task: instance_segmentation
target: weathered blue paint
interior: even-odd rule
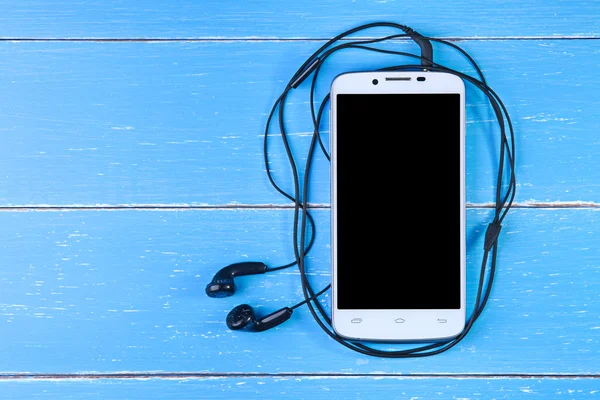
[[[501,378],[455,379],[442,377],[433,379],[402,377],[317,377],[233,377],[229,378],[125,380],[121,379],[0,381],[0,399],[48,398],[91,399],[121,398],[150,400],[171,398],[176,399],[263,399],[267,398],[324,400],[421,398],[428,399],[558,399],[597,399],[599,391],[597,379],[515,379]]]
[[[227,299],[210,299],[203,290],[215,272],[229,263],[254,259],[275,267],[291,260],[291,210],[106,211],[40,212],[0,212],[3,269],[0,286],[0,371],[46,373],[140,371],[257,372],[414,373],[564,373],[595,374],[599,373],[600,303],[597,294],[600,250],[596,244],[600,228],[600,211],[583,209],[561,210],[519,209],[510,213],[501,236],[497,278],[488,308],[465,340],[449,352],[423,359],[385,360],[363,356],[342,348],[322,333],[305,308],[298,309],[286,324],[261,334],[228,331],[223,321],[229,309],[246,301],[262,313],[296,303],[302,297],[296,270],[238,279],[238,295]],[[468,303],[473,303],[481,257],[482,236],[491,214],[489,210],[468,210]],[[308,264],[316,287],[329,282],[329,249],[328,210],[315,210],[318,238]],[[405,253],[392,249],[375,249],[390,252],[390,259],[401,263]],[[365,266],[370,272],[379,266]]]
[[[0,38],[67,39],[67,42],[0,42],[0,206],[64,206],[209,205],[217,210],[180,211],[168,210],[136,211],[0,212],[0,372],[81,373],[132,371],[140,376],[153,371],[226,373],[214,379],[94,379],[0,380],[0,399],[45,398],[308,398],[312,399],[387,398],[597,398],[600,357],[598,212],[599,92],[598,2],[515,0],[484,2],[394,1],[320,2],[218,1],[143,2],[82,0],[77,2],[30,1],[0,4]],[[298,64],[327,38],[359,24],[382,20],[402,22],[427,35],[466,38],[461,44],[480,62],[491,85],[505,101],[517,128],[518,200],[522,205],[567,207],[560,209],[518,209],[510,213],[501,236],[498,277],[488,308],[467,339],[449,353],[426,359],[392,361],[363,357],[337,346],[319,331],[306,309],[298,309],[290,322],[260,336],[226,331],[223,319],[230,308],[246,300],[262,313],[301,299],[296,271],[239,280],[239,296],[219,301],[206,298],[202,289],[215,271],[230,262],[257,258],[273,265],[290,261],[292,212],[274,207],[288,203],[269,186],[262,163],[261,136],[268,109]],[[467,148],[467,199],[476,205],[493,200],[498,139],[489,112],[481,110],[482,97],[470,92]],[[296,155],[304,155],[310,130],[305,87],[293,92],[287,117]],[[473,298],[483,233],[491,210],[472,207],[468,213],[469,299]],[[315,211],[319,237],[310,258],[311,278],[324,286],[329,280],[328,209]],[[340,71],[377,67],[392,59],[349,52],[335,56],[324,72],[324,83]],[[329,204],[328,165],[321,155],[314,169],[311,202]],[[281,148],[274,135],[271,165],[280,184],[290,190],[289,171]],[[388,207],[393,214],[398,204],[375,194],[364,200],[363,208]],[[581,374],[591,378],[526,379],[506,374]],[[435,49],[443,63],[467,70],[463,59]],[[290,373],[288,377],[235,377],[235,373]],[[418,197],[408,200],[411,213],[440,213],[420,207]],[[202,42],[145,43],[145,39],[174,39],[193,38]],[[383,378],[378,373],[433,375],[420,378]],[[101,38],[142,39],[131,43],[97,43]],[[332,378],[324,374],[359,373],[367,376]],[[222,209],[232,205],[267,207],[259,209]],[[415,51],[415,45],[399,42],[397,49]],[[488,373],[490,377],[475,379],[462,375]],[[429,163],[425,145],[421,160]]]
[[[317,38],[330,37],[359,24],[383,20],[405,24],[425,34],[434,35],[478,37],[485,36],[517,37],[522,36],[581,36],[600,35],[596,18],[599,12],[595,1],[586,2],[529,0],[457,1],[448,2],[413,0],[306,1],[300,2],[260,0],[256,1],[180,0],[176,2],[149,0],[142,4],[133,0],[121,1],[117,0],[68,2],[55,0],[41,1],[28,0],[17,5],[5,1],[0,4],[0,37],[71,38],[248,38]]]
[[[320,44],[314,43],[235,43],[0,43],[0,86],[5,96],[0,97],[0,127],[3,141],[0,151],[0,205],[99,205],[174,204],[209,205],[244,204],[289,204],[288,200],[276,193],[267,180],[262,157],[262,136],[269,109],[298,64]],[[460,43],[480,62],[492,87],[500,94],[512,116],[517,136],[518,202],[600,202],[600,170],[593,161],[600,148],[597,136],[600,82],[594,77],[600,60],[597,41],[481,41]],[[467,201],[474,203],[490,203],[494,195],[499,138],[491,110],[485,107],[482,95],[471,88],[468,93],[467,162]],[[294,149],[302,170],[311,130],[307,86],[291,93],[286,118]],[[347,51],[334,57],[324,71],[319,93],[324,95],[332,78],[341,71],[375,68],[407,60]],[[312,175],[310,202],[329,203],[329,165],[319,153]],[[287,190],[293,189],[286,157],[276,128],[271,139],[271,166],[280,185]],[[467,64],[456,53],[438,51],[441,63],[468,71]],[[429,162],[427,146],[436,144],[434,138],[425,138],[422,149],[398,149],[398,154],[417,151],[424,164]],[[404,42],[396,48],[413,51],[415,46]],[[386,201],[376,195],[372,201]]]

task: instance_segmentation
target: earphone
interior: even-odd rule
[[[232,330],[240,330],[245,328],[251,331],[263,331],[274,327],[286,321],[291,317],[293,310],[306,303],[309,300],[305,300],[291,307],[285,307],[270,314],[258,320],[256,319],[253,308],[247,304],[243,304],[236,307],[229,313],[226,319],[227,326]],[[232,296],[236,290],[234,278],[238,276],[261,274],[267,272],[268,268],[263,262],[242,262],[230,265],[220,270],[206,287],[206,293],[209,297],[220,298]],[[313,296],[314,299],[329,289],[329,285],[325,289]]]
[[[216,274],[211,282],[206,286],[206,294],[210,297],[221,298],[230,296],[234,294],[236,289],[234,278],[238,276],[252,275],[257,274],[262,274],[266,272],[268,267],[263,262],[243,262],[232,264],[222,269]]]
[[[487,84],[481,70],[470,55],[458,46],[445,40],[425,37],[406,26],[389,22],[378,22],[360,26],[338,35],[326,43],[307,59],[292,77],[286,87],[273,106],[267,120],[264,135],[264,160],[269,181],[278,192],[294,203],[293,237],[295,261],[282,266],[271,268],[261,262],[246,262],[229,265],[218,272],[205,289],[209,297],[226,297],[235,294],[235,277],[268,273],[298,265],[304,300],[291,307],[285,307],[261,318],[257,318],[251,306],[244,304],[236,307],[227,315],[226,322],[229,329],[261,332],[272,328],[290,319],[295,309],[306,304],[313,317],[323,331],[339,343],[350,349],[369,356],[396,358],[423,357],[438,354],[452,348],[464,338],[483,311],[488,301],[495,275],[499,236],[503,221],[511,207],[516,192],[514,131],[508,112],[499,97]],[[305,257],[314,243],[315,222],[308,210],[308,181],[312,159],[317,143],[328,160],[329,156],[321,139],[319,128],[322,116],[330,96],[325,97],[315,112],[314,92],[318,74],[327,59],[336,52],[347,48],[351,48],[414,58],[420,60],[420,65],[396,65],[379,69],[384,71],[401,70],[426,70],[453,73],[484,93],[490,102],[499,125],[501,141],[493,220],[489,224],[484,237],[484,250],[474,311],[461,334],[454,338],[404,350],[383,350],[341,337],[331,328],[331,320],[318,300],[319,296],[329,290],[330,284],[318,292],[314,291],[307,277]],[[298,170],[287,137],[284,124],[283,111],[288,93],[300,86],[311,74],[310,104],[314,129],[304,172],[304,180],[301,191]],[[270,125],[277,109],[281,136],[292,171],[294,182],[294,196],[288,194],[277,185],[270,171],[268,159],[268,134]],[[434,63],[432,41],[446,45],[460,52],[476,69],[478,78]],[[421,56],[408,53],[372,47],[367,45],[409,36],[421,49]],[[376,27],[385,27],[399,29],[404,33],[379,38],[350,41],[334,46],[339,41],[354,33]],[[503,194],[505,168],[507,164],[509,177]],[[307,224],[310,224],[310,235],[307,243]]]

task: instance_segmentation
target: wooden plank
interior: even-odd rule
[[[262,136],[267,113],[293,71],[319,44],[310,42],[173,43],[4,43],[0,44],[0,89],[9,95],[0,97],[0,128],[4,142],[0,149],[0,204],[5,206],[34,205],[99,205],[180,204],[199,205],[250,204],[290,204],[268,184],[262,157]],[[461,43],[481,64],[490,83],[505,102],[516,126],[518,202],[600,202],[600,169],[597,165],[599,119],[595,117],[600,101],[597,95],[600,86],[594,74],[600,64],[599,41],[482,41]],[[488,203],[493,200],[498,153],[498,136],[491,111],[486,107],[481,94],[470,88],[468,93],[467,196],[471,203]],[[293,149],[303,165],[311,128],[307,89],[306,85],[292,94],[286,115]],[[324,70],[319,93],[324,94],[332,78],[341,71],[376,68],[400,62],[395,57],[372,56],[349,50],[333,57]],[[283,148],[275,130],[271,142],[271,167],[284,190],[292,190],[291,176]],[[319,153],[312,175],[311,202],[329,203],[328,163]],[[442,63],[470,72],[465,62],[452,52],[436,51]],[[414,51],[414,45],[405,43],[394,46],[401,50]]]
[[[384,399],[412,398],[441,399],[580,399],[597,398],[600,393],[598,379],[589,378],[569,379],[547,379],[469,378],[455,379],[451,378],[367,377],[290,377],[247,377],[200,379],[169,379],[132,380],[112,379],[76,380],[38,380],[0,381],[0,399],[51,398],[90,399],[120,398],[149,400],[156,399],[229,399],[233,398],[258,399],[270,398],[285,399],[322,399],[326,400],[371,398]]]
[[[466,1],[443,2],[410,0],[401,2],[372,0],[348,3],[341,0],[323,2],[317,1],[302,2],[242,1],[229,2],[184,0],[174,3],[152,0],[144,2],[109,0],[100,2],[89,0],[70,2],[52,1],[29,1],[15,5],[8,2],[0,2],[0,37],[9,38],[194,38],[317,38],[330,37],[358,25],[383,20],[404,24],[426,35],[436,35],[470,37],[492,36],[497,37],[534,36],[583,36],[600,34],[596,21],[599,14],[597,2],[546,2],[542,0],[504,1],[497,0],[481,3]]]
[[[336,344],[319,330],[306,308],[299,308],[285,325],[260,334],[227,331],[223,319],[233,307],[247,301],[261,314],[292,304],[302,298],[297,272],[290,270],[254,277],[238,278],[238,295],[224,299],[209,299],[203,290],[216,271],[230,263],[246,260],[263,261],[275,267],[291,260],[291,210],[241,209],[236,210],[139,211],[0,212],[0,240],[3,248],[0,278],[0,373],[55,373],[143,371],[226,373],[362,373],[561,374],[599,374],[600,302],[596,293],[600,279],[598,238],[600,213],[593,209],[518,209],[510,212],[501,235],[497,277],[488,307],[466,339],[450,351],[433,357],[400,361],[362,356]],[[468,213],[468,304],[474,302],[475,284],[481,261],[482,237],[490,217],[490,210],[470,209]],[[314,210],[318,237],[308,265],[315,286],[323,286],[330,280],[328,210]],[[371,272],[379,266],[364,266]]]

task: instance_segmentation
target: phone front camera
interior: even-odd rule
[[[372,83],[374,84],[372,85],[377,85],[378,84],[378,80],[377,79],[373,79]]]

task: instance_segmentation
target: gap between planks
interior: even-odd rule
[[[121,204],[117,205],[32,205],[0,206],[0,212],[19,212],[38,211],[42,212],[85,211],[113,211],[136,210],[162,210],[166,211],[209,210],[229,210],[246,209],[251,210],[274,209],[295,209],[294,204],[257,204],[253,205],[245,204],[200,205],[178,204]],[[527,208],[544,209],[596,209],[600,208],[600,203],[596,202],[579,201],[559,202],[542,202],[531,201],[527,202],[517,202],[512,204],[511,209],[523,209]],[[491,209],[495,208],[495,203],[467,203],[466,209]],[[309,204],[308,209],[330,209],[330,204]]]
[[[330,40],[332,38],[286,38],[266,37],[262,38],[252,37],[233,37],[229,38],[217,37],[210,37],[196,38],[192,37],[184,38],[57,38],[10,37],[0,38],[0,42],[322,42]],[[486,36],[476,37],[438,37],[432,36],[432,38],[450,41],[518,41],[522,40],[531,41],[531,40],[542,41],[573,40],[600,40],[600,36],[594,35],[589,36],[517,36],[513,37],[509,36],[505,37]],[[356,37],[344,38],[339,41],[367,40],[374,39],[374,36],[365,36],[363,37]],[[392,39],[398,41],[411,41],[411,39],[405,38]]]
[[[378,373],[370,374],[366,373],[358,374],[326,373],[210,373],[175,372],[166,373],[123,372],[123,373],[48,374],[24,373],[0,374],[0,381],[23,380],[84,380],[107,379],[133,380],[138,379],[193,379],[197,380],[227,378],[309,378],[316,379],[339,378],[391,378],[409,380],[420,379],[508,379],[600,379],[600,374],[477,374],[382,374]]]

